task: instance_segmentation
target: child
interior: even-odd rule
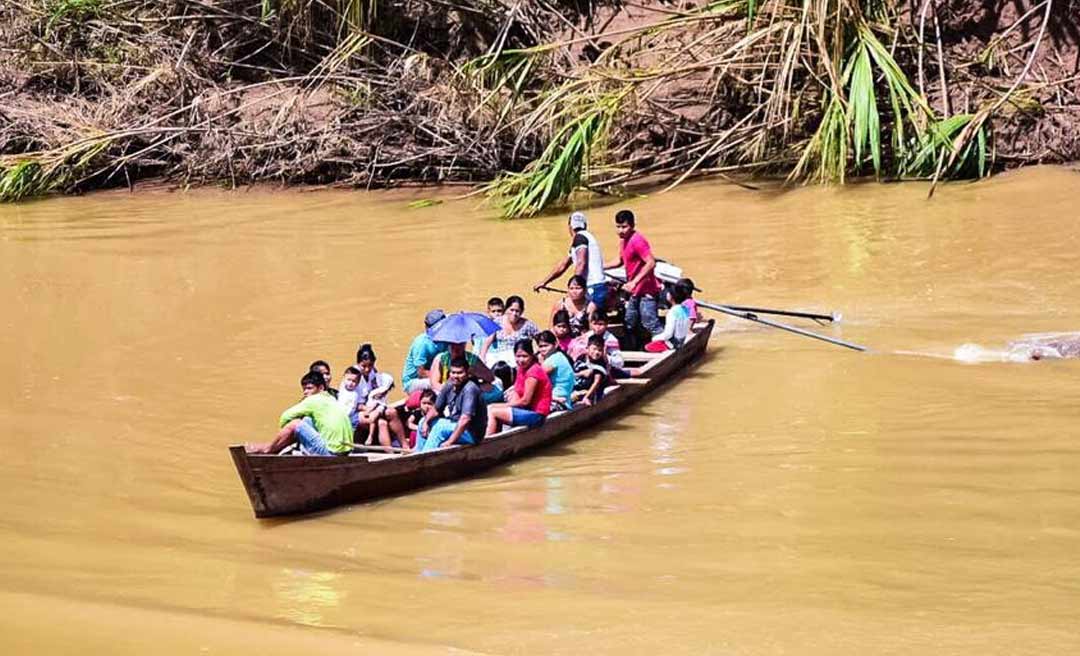
[[[490,297],[487,302],[487,317],[498,324],[505,310],[505,305],[503,299],[499,297]],[[472,341],[472,353],[479,354],[487,335],[476,335]]]
[[[421,392],[419,403],[419,408],[410,413],[407,421],[410,434],[410,447],[419,451],[423,449],[426,440],[429,418],[434,409],[437,396],[433,390],[427,389]]]
[[[609,377],[608,368],[605,353],[605,342],[603,337],[599,335],[593,335],[588,338],[586,350],[575,362],[574,366],[576,382],[573,398],[585,405],[592,405],[601,400]]]
[[[618,339],[607,329],[608,321],[606,315],[598,311],[590,315],[590,331],[574,339],[567,351],[570,357],[576,361],[586,351],[589,338],[594,335],[602,336],[605,347],[607,362],[612,366],[618,368],[623,367],[623,359]]]
[[[573,332],[570,323],[570,316],[568,311],[564,310],[560,310],[555,313],[552,320],[553,324],[552,331],[556,337],[559,348],[565,352],[569,351],[571,345],[574,340]]]
[[[677,283],[668,293],[670,306],[666,313],[664,330],[644,347],[647,352],[657,353],[675,349],[682,345],[688,336],[691,323],[689,312],[684,303],[687,299],[688,290],[686,286]]]
[[[687,310],[692,325],[700,320],[696,301],[692,296],[695,287],[692,279],[686,278],[681,278],[675,284],[676,287],[682,287],[687,299],[681,303]]]
[[[344,372],[340,388],[337,399],[339,405],[349,414],[349,418],[354,430],[359,422],[359,406],[361,402],[359,398],[359,393],[357,389],[361,374],[360,370],[350,365]]]

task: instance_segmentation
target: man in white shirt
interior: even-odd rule
[[[532,288],[535,293],[561,275],[573,265],[575,275],[580,275],[586,280],[589,302],[587,311],[590,315],[596,310],[603,311],[606,307],[608,289],[605,280],[602,254],[598,240],[587,229],[587,218],[582,212],[575,212],[569,216],[568,228],[572,238],[572,242],[567,256],[559,261],[546,278]]]

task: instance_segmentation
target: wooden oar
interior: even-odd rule
[[[754,312],[741,311],[731,307],[719,305],[697,300],[697,306],[709,309],[747,320],[752,321],[804,336],[816,339],[861,352],[869,351],[867,347],[816,333],[782,323],[759,317]]]

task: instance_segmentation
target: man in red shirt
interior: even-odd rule
[[[621,241],[619,259],[605,267],[624,266],[628,280],[621,288],[631,295],[626,305],[624,321],[628,337],[633,341],[628,346],[635,348],[648,341],[661,330],[657,305],[661,286],[654,274],[656,262],[649,243],[635,228],[635,215],[629,210],[620,210],[615,217],[616,230]],[[639,334],[643,330],[648,332],[648,336]]]

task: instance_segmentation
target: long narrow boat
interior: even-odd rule
[[[531,429],[520,427],[507,430],[486,439],[476,446],[455,446],[418,454],[358,452],[343,456],[267,455],[246,453],[242,445],[229,446],[231,454],[256,516],[263,517],[304,513],[397,494],[466,477],[518,457],[531,450],[548,445],[612,416],[676,377],[705,353],[714,324],[712,320],[698,325],[698,330],[678,349],[660,354],[641,352],[623,352],[628,364],[641,368],[638,377],[618,381],[618,385],[609,387],[603,399],[595,405],[551,414],[541,426]]]

